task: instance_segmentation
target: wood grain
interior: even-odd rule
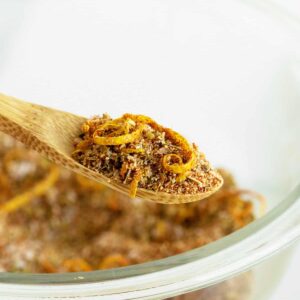
[[[108,186],[122,193],[128,195],[129,191],[128,185],[121,184],[113,181],[104,175],[93,171],[76,162],[71,156],[73,149],[73,141],[80,133],[81,126],[86,118],[69,113],[30,103],[23,101],[17,99],[0,93],[0,131],[10,135],[57,164]],[[205,193],[189,195],[185,194],[171,194],[143,189],[138,189],[136,197],[140,198],[166,204],[174,204],[191,202],[200,200],[209,196],[219,189],[223,182],[220,176],[220,185],[213,190]]]

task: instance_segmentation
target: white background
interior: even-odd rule
[[[295,248],[288,267],[286,272],[279,285],[275,291],[272,300],[296,300],[300,299],[300,285],[299,281],[300,267],[300,247],[299,243]],[[268,2],[273,2],[278,5],[277,9],[285,8],[293,17],[295,16],[300,19],[300,0],[275,0],[273,1],[265,1]]]

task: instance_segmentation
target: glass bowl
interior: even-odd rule
[[[0,72],[1,92],[31,101],[87,116],[109,111],[114,117],[126,112],[146,114],[180,132],[199,145],[214,165],[230,169],[236,176],[240,185],[264,194],[268,201],[268,213],[246,227],[220,240],[203,247],[161,260],[112,270],[62,274],[34,274],[0,273],[0,296],[6,299],[17,299],[25,297],[32,299],[62,299],[66,298],[87,299],[160,299],[202,290],[177,299],[205,299],[203,295],[217,289],[221,282],[227,282],[230,288],[232,277],[250,270],[254,288],[251,293],[253,299],[268,299],[282,274],[291,250],[281,251],[296,240],[300,233],[300,153],[299,130],[300,42],[298,17],[267,1],[172,1],[54,1],[0,1],[0,20],[5,26],[0,26]],[[268,278],[268,284],[261,284],[261,278]]]

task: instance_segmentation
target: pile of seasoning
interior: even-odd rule
[[[211,166],[203,153],[199,152],[195,144],[190,144],[183,136],[171,129],[161,126],[149,117],[142,115],[124,114],[121,118],[113,119],[107,115],[96,117],[86,121],[82,126],[82,134],[75,141],[75,149],[72,156],[77,161],[83,165],[112,179],[117,182],[130,185],[130,196],[134,197],[138,187],[153,191],[177,194],[193,194],[209,192],[222,185],[222,177]]]

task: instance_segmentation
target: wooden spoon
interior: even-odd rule
[[[72,151],[74,150],[73,146],[74,138],[81,134],[80,129],[86,118],[61,111],[22,101],[12,97],[0,93],[0,130],[10,135],[57,164],[90,178],[128,195],[129,191],[129,186],[116,182],[102,174],[93,171],[76,162],[71,156]],[[220,184],[210,191],[197,194],[171,194],[163,192],[156,192],[145,189],[138,189],[136,197],[140,198],[166,204],[177,203],[184,203],[196,201],[203,199],[209,196],[219,189],[223,182],[220,175]]]

